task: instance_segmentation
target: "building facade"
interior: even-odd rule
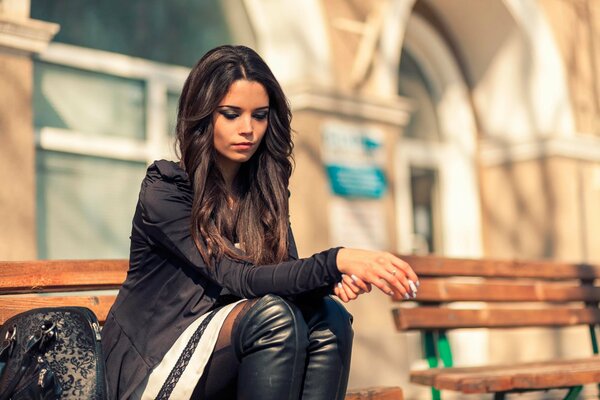
[[[126,257],[131,216],[144,169],[154,158],[176,158],[172,145],[174,118],[178,93],[190,67],[207,49],[223,43],[249,44],[264,57],[284,87],[292,106],[296,165],[291,185],[291,220],[302,256],[336,245],[376,248],[401,253],[432,253],[460,257],[545,258],[600,263],[600,5],[591,0],[248,0],[95,2],[0,0],[0,167],[8,178],[0,188],[0,259]],[[426,393],[407,383],[407,370],[421,366],[418,334],[395,334],[388,299],[374,293],[348,305],[355,316],[356,343],[350,386],[401,384],[411,399]],[[540,349],[521,349],[505,334],[477,332],[454,335],[457,364],[509,358],[535,359]],[[587,354],[588,346],[569,346],[582,333],[574,329],[571,337],[558,337],[550,331],[532,331],[544,348],[554,349],[546,356]]]

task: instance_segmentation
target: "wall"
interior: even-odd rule
[[[2,153],[0,157],[0,169],[4,177],[0,190],[0,259],[7,260],[35,259],[36,255],[35,198],[35,150],[32,111],[32,67],[31,54],[43,50],[52,37],[58,30],[59,26],[29,19],[29,1],[11,0],[0,0],[0,89],[0,149]]]

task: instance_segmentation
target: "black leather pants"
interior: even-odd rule
[[[233,333],[233,346],[240,362],[238,371],[237,398],[246,400],[295,400],[299,399],[316,400],[340,400],[344,398],[348,379],[353,334],[351,326],[351,317],[344,307],[329,297],[298,301],[294,303],[273,295],[267,295],[257,301],[240,319]]]

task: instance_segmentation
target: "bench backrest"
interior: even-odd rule
[[[97,316],[103,323],[114,301],[119,287],[125,279],[128,267],[128,260],[43,260],[37,261],[0,262],[0,326],[11,316],[36,307],[79,306],[89,307]]]
[[[456,259],[427,256],[402,256],[420,276],[421,285],[414,303],[418,307],[398,307],[393,311],[398,330],[414,330],[495,327],[565,326],[600,323],[600,310],[597,305],[600,300],[600,287],[597,281],[600,276],[600,266],[544,261],[514,261],[463,259]]]
[[[564,326],[571,325],[600,323],[600,311],[597,306],[600,301],[600,286],[596,281],[600,276],[600,266],[544,261],[510,261],[442,258],[430,256],[402,256],[420,276],[421,284],[416,302],[417,307],[398,307],[393,311],[398,330],[446,329],[474,327]],[[113,260],[53,260],[0,262],[0,324],[13,315],[32,308],[68,305],[81,305],[92,309],[103,322],[116,296],[117,290],[126,277],[129,262],[123,259]],[[476,302],[474,307],[466,307],[463,302]],[[460,309],[452,308],[454,302],[461,302]],[[529,303],[512,306],[506,305],[514,302]],[[488,303],[482,309],[480,302]],[[499,303],[497,307],[490,303]],[[407,302],[398,298],[401,303]]]

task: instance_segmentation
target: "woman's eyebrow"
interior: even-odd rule
[[[238,111],[242,110],[242,108],[237,106],[229,105],[221,105],[217,107],[218,109],[225,108],[232,109]],[[269,106],[263,106],[255,109],[254,110],[254,111],[263,110],[268,110],[269,108]]]

